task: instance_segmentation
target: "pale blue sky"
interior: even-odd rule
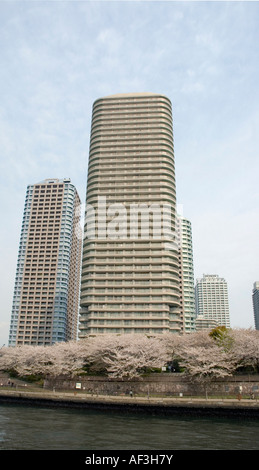
[[[173,108],[177,194],[178,203],[182,205],[184,215],[192,221],[195,271],[195,278],[208,274],[218,274],[227,280],[229,288],[231,327],[254,327],[251,295],[253,282],[259,279],[258,173],[259,123],[258,91],[259,75],[259,2],[109,1],[0,1],[0,119],[1,233],[1,277],[0,344],[7,343],[18,249],[26,187],[47,178],[70,177],[84,203],[85,195],[92,102],[99,97],[122,92],[147,92],[163,93],[171,99]]]

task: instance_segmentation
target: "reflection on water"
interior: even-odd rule
[[[259,450],[259,420],[241,419],[204,418],[165,416],[129,413],[91,411],[87,410],[47,408],[42,408],[11,405],[0,405],[0,449],[5,450],[120,450],[136,450],[140,449],[151,450],[253,450]]]

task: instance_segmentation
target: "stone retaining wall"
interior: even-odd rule
[[[135,395],[144,395],[181,396],[197,396],[204,395],[206,390],[209,395],[234,396],[238,395],[259,397],[259,375],[238,375],[224,379],[218,379],[211,382],[206,386],[200,382],[192,382],[189,377],[176,373],[163,373],[159,374],[153,374],[147,377],[131,380],[130,381],[97,376],[80,376],[72,380],[62,377],[45,380],[44,388],[48,389],[63,390],[79,390],[94,394],[113,395],[128,395],[132,392]]]

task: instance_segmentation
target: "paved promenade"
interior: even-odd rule
[[[18,403],[42,406],[59,406],[94,409],[119,409],[122,411],[144,411],[148,412],[153,411],[170,413],[213,414],[222,415],[227,414],[236,415],[251,416],[259,419],[259,401],[255,399],[251,399],[237,398],[233,399],[227,398],[214,398],[164,397],[114,396],[98,395],[93,395],[82,392],[53,391],[42,389],[34,391],[13,389],[0,389],[0,403]]]

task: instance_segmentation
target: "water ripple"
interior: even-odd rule
[[[175,417],[157,416],[130,413],[126,414],[115,412],[101,412],[84,410],[40,408],[11,405],[0,405],[0,449],[7,450],[112,450],[137,450],[141,449],[156,450],[259,450],[259,420],[248,420],[213,418]]]

